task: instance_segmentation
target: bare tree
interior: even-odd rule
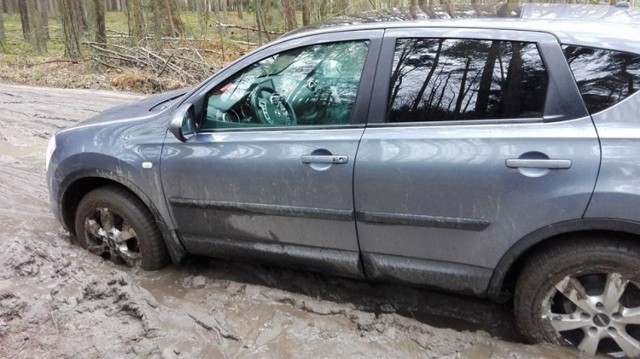
[[[59,9],[63,33],[64,37],[65,51],[64,53],[66,57],[73,58],[81,57],[79,28],[76,26],[77,22],[76,18],[77,14],[74,8],[73,0],[59,0]]]

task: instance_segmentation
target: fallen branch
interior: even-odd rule
[[[198,83],[206,78],[215,71],[215,67],[203,59],[198,49],[188,47],[175,49],[152,49],[141,46],[139,47],[129,47],[118,44],[109,44],[86,41],[82,43],[88,45],[95,53],[93,60],[100,64],[113,68],[122,69],[126,67],[142,68],[146,68],[157,77],[168,77],[174,79],[180,79],[186,85],[190,85]]]
[[[81,59],[55,59],[33,64],[27,64],[26,66],[29,68],[34,66],[38,66],[53,63],[67,63],[78,64],[81,62],[89,61],[91,59],[89,58],[83,58]]]
[[[235,28],[244,30],[248,30],[256,32],[260,31],[258,28],[246,26],[229,24],[219,23],[221,22],[216,22],[216,25],[220,26],[224,28]],[[262,32],[267,34],[274,35],[282,35],[285,33],[283,32],[279,32],[264,30],[262,30]]]

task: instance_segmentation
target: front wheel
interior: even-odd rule
[[[606,238],[594,238],[581,240],[573,240],[539,251],[525,266],[517,282],[514,300],[516,319],[524,336],[531,342],[547,342],[575,346],[578,350],[592,355],[599,352],[613,356],[635,358],[640,357],[640,248],[622,240]]]
[[[116,186],[105,186],[97,189],[87,194],[80,202],[76,212],[75,223],[75,229],[79,244],[93,253],[118,264],[126,264],[132,267],[139,267],[146,270],[158,270],[168,263],[169,257],[165,244],[152,215],[147,208],[139,199],[129,192]]]

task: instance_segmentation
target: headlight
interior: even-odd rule
[[[45,165],[45,171],[48,171],[49,163],[50,165],[51,158],[56,148],[56,138],[55,133],[50,139],[48,143],[46,154]]]

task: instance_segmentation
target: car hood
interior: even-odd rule
[[[185,88],[166,92],[150,96],[140,101],[117,106],[109,109],[103,112],[98,115],[81,122],[76,126],[84,126],[110,122],[113,121],[133,119],[139,118],[144,119],[169,107],[188,92],[191,88]]]

